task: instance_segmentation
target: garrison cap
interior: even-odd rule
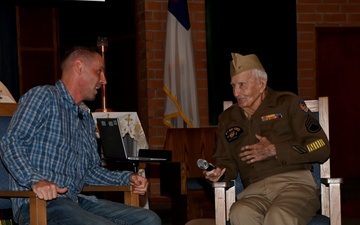
[[[265,71],[257,56],[255,54],[243,55],[236,53],[231,53],[232,57],[233,60],[230,63],[230,76],[232,77],[240,73],[248,70],[257,69],[265,72]]]

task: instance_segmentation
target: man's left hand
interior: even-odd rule
[[[261,161],[267,158],[271,157],[276,156],[276,152],[275,145],[270,142],[267,138],[256,134],[255,136],[260,141],[257,143],[252,145],[248,145],[241,148],[241,152],[242,151],[239,155],[239,156],[243,162],[244,161],[250,164],[259,161]]]
[[[138,193],[136,194],[144,195],[147,191],[148,185],[148,181],[145,177],[135,174],[131,174],[130,177],[130,185],[134,187],[133,193]]]

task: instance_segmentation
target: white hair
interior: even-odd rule
[[[267,73],[264,71],[257,69],[253,69],[252,71],[253,75],[254,75],[259,78],[262,78],[266,80],[268,79]]]

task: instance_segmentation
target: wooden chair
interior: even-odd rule
[[[0,210],[5,209],[11,209],[11,203],[10,198],[30,198],[30,221],[31,225],[47,225],[46,208],[46,201],[40,199],[31,191],[9,191],[9,173],[4,167],[2,162],[0,162]],[[83,192],[124,192],[124,203],[130,205],[135,206],[139,206],[139,195],[132,193],[132,186],[87,186],[83,188]],[[12,116],[17,108],[17,104],[11,103],[0,103],[0,139],[4,134],[9,124]]]
[[[314,177],[318,182],[321,187],[321,214],[317,215],[310,221],[309,225],[330,225],[341,225],[341,208],[340,189],[340,185],[342,182],[342,178],[331,178],[330,173],[330,158],[324,164],[315,164],[313,173]],[[235,183],[242,186],[239,176],[236,181],[224,182],[220,182],[212,183],[215,191],[215,225],[225,225],[229,219],[229,213],[230,207],[235,201],[236,193],[242,189],[236,191]],[[319,116],[319,122],[329,139],[329,120],[328,101],[328,97],[321,97],[318,99],[305,101],[310,110]]]

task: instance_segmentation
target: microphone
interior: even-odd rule
[[[201,169],[209,171],[211,171],[215,169],[215,167],[211,165],[204,159],[198,159],[197,162],[197,166]]]
[[[83,114],[79,112],[78,114],[78,118],[81,120],[83,120]]]

